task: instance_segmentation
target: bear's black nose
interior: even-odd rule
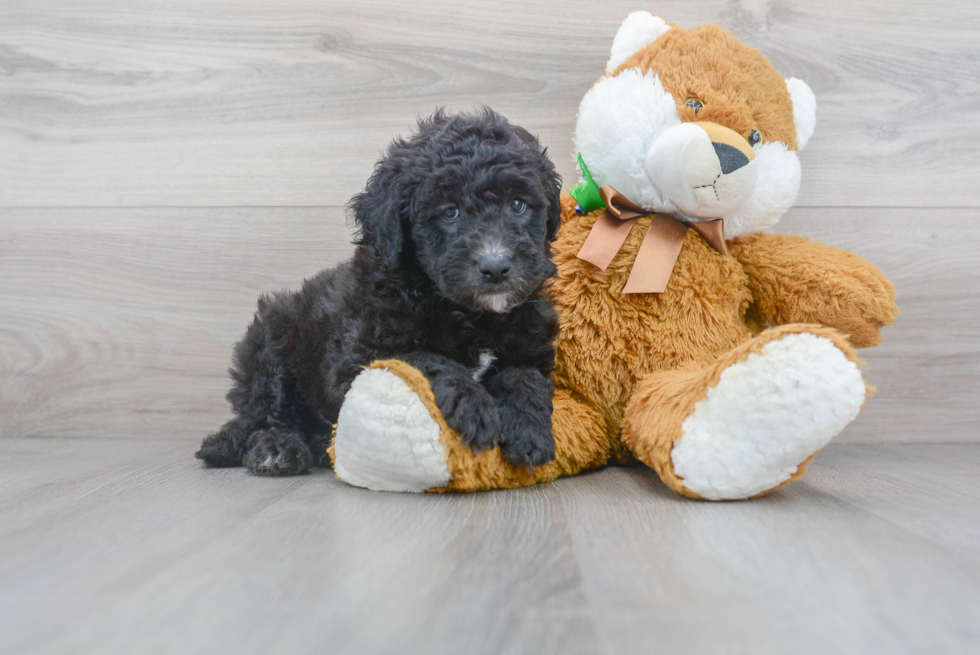
[[[743,167],[749,163],[749,158],[735,147],[723,143],[711,142],[720,162],[723,174],[728,174]]]
[[[500,282],[506,279],[509,275],[511,268],[511,261],[508,257],[497,254],[484,256],[480,260],[478,266],[479,270],[482,275],[485,282]]]

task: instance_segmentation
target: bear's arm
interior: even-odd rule
[[[880,329],[892,323],[898,312],[894,287],[879,269],[854,253],[813,242],[803,237],[787,235],[759,234],[732,240],[729,252],[741,262],[748,276],[756,311],[771,325],[794,323],[817,323],[836,328],[849,335],[852,345],[861,348],[877,345],[881,342]]]

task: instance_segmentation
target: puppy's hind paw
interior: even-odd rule
[[[236,467],[241,465],[244,453],[247,435],[241,425],[234,420],[228,422],[218,431],[205,438],[199,450],[195,453],[195,457],[203,461],[206,466],[215,468],[222,467]]]
[[[300,474],[308,471],[313,459],[310,449],[298,433],[282,430],[273,429],[256,431],[249,439],[249,448],[242,462],[252,473],[265,476],[283,476]]]

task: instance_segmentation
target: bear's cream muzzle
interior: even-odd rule
[[[756,185],[755,152],[746,140],[735,131],[712,122],[687,122],[669,129],[662,133],[648,150],[645,163],[648,175],[660,192],[691,218],[713,218],[726,217],[738,211],[750,197]]]

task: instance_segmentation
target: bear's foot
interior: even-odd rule
[[[633,401],[627,415],[626,435],[640,459],[654,467],[669,486],[683,495],[713,500],[744,499],[764,493],[802,476],[810,459],[854,419],[864,404],[867,389],[852,350],[838,332],[814,326],[787,326],[766,332],[703,371],[667,373],[660,380],[652,379],[642,408]],[[660,409],[668,422],[644,426],[630,411],[653,418]]]
[[[539,467],[513,465],[504,458],[499,447],[475,451],[449,426],[436,405],[431,385],[419,370],[400,360],[375,361],[355,379],[340,410],[333,443],[328,451],[338,477],[352,485],[375,490],[421,492],[461,491],[466,492],[527,486],[603,465],[608,460],[609,444],[604,422],[595,411],[574,400],[563,390],[556,391],[554,399],[555,459]]]
[[[426,403],[425,390],[431,396],[431,389],[422,374],[404,362],[390,361],[363,371],[352,383],[339,414],[334,441],[330,451],[337,477],[354,486],[383,491],[421,492],[448,484],[452,477],[447,466],[447,450],[442,432],[448,427],[441,424],[433,399]]]
[[[857,365],[828,339],[811,334],[793,334],[766,344],[760,351],[726,368],[716,386],[708,390],[706,397],[695,405],[694,411],[682,424],[683,436],[670,453],[674,470],[688,488],[706,499],[733,499],[753,496],[783,484],[798,472],[799,467],[845,428],[858,414],[865,400],[866,388]]]

